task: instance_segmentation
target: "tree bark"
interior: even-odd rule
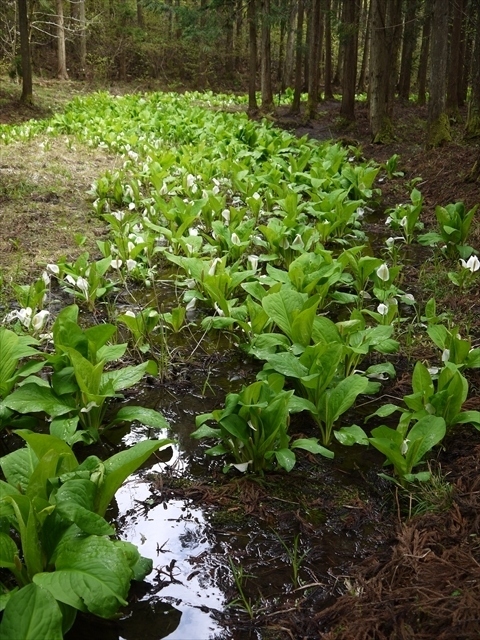
[[[298,7],[298,1],[292,0],[290,8],[287,31],[286,49],[284,66],[282,78],[282,84],[281,88],[283,93],[286,87],[291,87],[293,83],[295,50],[295,37],[297,17]]]
[[[344,5],[343,23],[342,27],[343,37],[343,47],[344,57],[342,87],[342,99],[340,111],[340,116],[349,121],[355,121],[355,115],[354,109],[355,105],[355,96],[357,68],[358,16],[356,1],[351,0]]]
[[[311,23],[309,47],[309,60],[308,67],[309,71],[308,80],[308,90],[307,117],[311,119],[315,118],[317,110],[319,98],[319,68],[320,46],[320,0],[312,0],[311,5],[311,16],[310,14]]]
[[[432,0],[425,0],[424,10],[422,34],[420,57],[417,77],[418,93],[417,104],[421,106],[426,105],[426,91],[430,40],[431,28],[432,6]]]
[[[270,113],[274,111],[273,94],[271,71],[271,27],[270,23],[271,19],[270,4],[270,0],[261,0],[262,12],[261,45],[261,95],[262,99],[261,108],[263,112]]]
[[[33,92],[32,73],[30,51],[29,24],[28,19],[28,13],[27,0],[18,0],[18,12],[20,39],[21,64],[22,70],[22,92],[20,100],[26,104],[33,104]]]
[[[369,105],[370,125],[373,143],[387,143],[394,140],[392,119],[393,99],[393,93],[392,89],[396,75],[396,62],[399,52],[394,50],[398,37],[396,30],[399,24],[394,22],[397,16],[398,0],[372,0],[371,31],[370,60]]]
[[[400,70],[399,87],[399,98],[404,101],[408,102],[410,97],[411,77],[412,73],[413,55],[417,39],[416,16],[418,5],[418,0],[407,0],[407,5],[405,14],[402,51]]]
[[[57,78],[61,80],[68,80],[68,75],[66,58],[65,35],[63,4],[63,0],[56,0],[57,38],[57,49],[58,63]]]
[[[450,50],[448,76],[447,85],[446,108],[448,115],[454,118],[458,118],[459,103],[458,98],[462,77],[462,69],[460,65],[461,34],[462,30],[463,6],[463,0],[452,0],[451,4],[453,13],[451,34],[450,41]]]
[[[79,0],[78,6],[79,12],[78,18],[79,20],[79,31],[80,49],[79,53],[80,73],[82,78],[85,78],[86,72],[87,49],[86,46],[86,21],[85,4],[85,0]]]
[[[325,100],[329,100],[333,99],[332,78],[332,44],[331,15],[331,0],[326,0],[325,7],[325,67],[324,90],[324,96]]]
[[[474,51],[473,56],[471,88],[471,94],[468,106],[468,113],[465,132],[465,138],[474,138],[480,136],[480,8],[477,8],[477,12]],[[477,166],[480,166],[480,157],[477,161]]]
[[[249,31],[249,80],[248,103],[248,108],[249,112],[256,112],[258,108],[257,104],[256,95],[257,58],[257,35],[256,12],[256,0],[248,0],[247,16]]]
[[[445,35],[448,30],[448,2],[444,0],[434,0],[432,20],[430,77],[430,92],[426,148],[437,147],[451,140],[449,119],[446,110],[447,59],[448,51],[445,45]]]
[[[363,49],[362,59],[357,88],[359,93],[364,93],[365,89],[367,69],[368,54],[370,45],[371,17],[372,2],[367,0],[368,7],[364,9],[365,19],[365,23]]]
[[[295,83],[294,96],[290,112],[292,115],[300,113],[300,107],[302,87],[302,56],[304,13],[304,0],[298,0],[297,28],[296,33],[295,69]]]

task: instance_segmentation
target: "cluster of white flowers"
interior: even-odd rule
[[[50,314],[48,310],[42,310],[34,315],[31,307],[26,307],[19,310],[15,310],[11,312],[5,317],[4,322],[9,323],[17,319],[18,319],[23,326],[27,329],[31,329],[36,333],[42,330],[45,325]]]
[[[461,258],[460,262],[463,268],[468,269],[472,274],[480,269],[480,261],[477,257],[477,256],[472,254],[468,260],[466,261],[462,259]]]

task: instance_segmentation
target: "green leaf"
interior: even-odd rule
[[[95,512],[103,516],[110,502],[118,489],[127,477],[139,467],[157,450],[173,442],[164,438],[163,440],[148,440],[139,442],[129,449],[119,452],[105,461],[105,475],[104,480],[97,492]]]
[[[334,430],[334,435],[337,440],[342,444],[346,446],[351,446],[355,444],[364,445],[369,446],[369,441],[368,436],[362,428],[356,425],[353,425],[349,427],[343,427],[335,431]]]
[[[33,472],[38,462],[38,459],[34,452],[28,447],[14,451],[0,458],[0,465],[7,481],[10,485],[25,492]]]
[[[10,536],[3,532],[0,532],[0,567],[5,568],[11,570],[16,570],[15,557],[19,557],[19,552],[17,547],[15,543]]]
[[[296,459],[295,455],[292,451],[288,449],[282,449],[275,452],[275,457],[279,466],[283,468],[288,472],[292,470],[295,465]]]
[[[89,536],[73,540],[65,540],[60,543],[55,559],[55,571],[48,573],[40,573],[34,576],[33,580],[35,584],[50,592],[55,599],[82,611],[87,611],[106,618],[113,616],[119,607],[127,604],[126,598],[133,573],[126,559],[124,551],[113,541],[108,538],[97,536]]]
[[[318,443],[318,439],[314,438],[301,438],[296,440],[290,444],[290,449],[299,448],[307,451],[314,454],[319,454],[325,457],[332,459],[334,458],[334,452],[327,449]]]
[[[412,387],[414,394],[422,394],[423,399],[427,400],[434,394],[434,387],[431,375],[425,365],[420,361],[415,364],[412,379]],[[438,327],[430,327],[434,329]]]
[[[19,413],[26,413],[43,412],[52,417],[56,417],[71,412],[75,408],[72,403],[68,403],[62,398],[57,397],[51,388],[40,386],[36,384],[27,384],[17,389],[4,400],[5,406]]]
[[[47,591],[34,584],[29,584],[13,594],[8,600],[0,626],[0,635],[3,640],[62,640],[63,636],[62,629],[62,614],[59,606],[54,597]]]
[[[334,387],[331,392],[328,400],[326,403],[326,410],[330,417],[332,423],[334,422],[353,405],[358,395],[364,393],[368,384],[368,380],[361,376],[355,374],[347,377]]]
[[[137,421],[147,426],[155,428],[168,428],[169,424],[161,413],[155,410],[139,406],[126,406],[119,410],[111,424],[117,424],[121,422],[128,422]]]
[[[94,508],[97,485],[90,480],[77,478],[66,481],[58,490],[55,497],[57,511],[59,515],[69,522],[75,523],[81,530],[87,534],[96,535],[113,535],[115,532],[114,528],[107,523],[103,517],[93,512]]]
[[[423,459],[424,455],[444,438],[446,431],[446,426],[444,418],[428,415],[418,421],[410,430],[408,434],[408,438],[412,444],[418,440],[421,440],[417,450],[410,446],[406,453],[407,466],[410,470]]]
[[[149,366],[149,362],[145,362],[135,366],[129,366],[116,370],[104,372],[102,376],[102,386],[105,386],[109,380],[112,384],[115,392],[121,391],[134,385],[142,379]]]

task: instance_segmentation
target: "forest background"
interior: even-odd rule
[[[428,104],[425,140],[426,147],[438,147],[451,139],[450,124],[457,123],[463,108],[468,105],[464,133],[467,140],[480,136],[480,1],[472,0],[3,0],[0,9],[0,73],[22,82],[22,102],[33,102],[32,74],[38,77],[84,80],[98,87],[116,81],[140,81],[175,89],[205,89],[249,92],[249,112],[274,113],[275,96],[287,93],[291,99],[291,114],[299,114],[304,104],[300,99],[305,92],[309,97],[302,114],[305,121],[316,117],[320,101],[339,97],[338,122],[347,130],[355,120],[359,95],[367,100],[370,135],[373,142],[388,143],[395,138],[394,104],[396,97],[404,103]],[[472,169],[478,173],[478,161]]]

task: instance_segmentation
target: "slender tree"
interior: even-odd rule
[[[274,112],[273,92],[271,72],[271,9],[270,0],[261,0],[262,13],[261,18],[261,91],[262,100],[261,107],[264,113]]]
[[[362,58],[357,88],[359,93],[364,93],[365,91],[367,70],[367,65],[370,43],[371,15],[372,1],[366,0],[364,6],[362,13],[362,17],[364,24],[363,30],[364,34],[362,52]]]
[[[33,90],[32,73],[30,49],[28,11],[27,0],[18,0],[18,12],[20,39],[21,62],[22,70],[22,92],[20,100],[24,103],[29,104],[33,104]]]
[[[451,140],[449,119],[446,110],[446,92],[448,52],[445,43],[445,35],[448,30],[449,6],[445,0],[434,0],[433,7],[431,42],[430,71],[428,124],[427,131],[427,147],[436,147]]]
[[[326,0],[325,5],[325,67],[324,90],[324,96],[325,100],[329,100],[333,99],[332,78],[332,19],[331,0]]]
[[[304,0],[298,0],[297,25],[296,31],[295,54],[295,79],[294,96],[290,112],[295,115],[300,113],[300,107],[302,87],[302,65],[303,37],[304,15]]]
[[[350,0],[344,4],[342,32],[343,50],[344,59],[343,68],[342,91],[342,99],[340,111],[341,117],[352,122],[355,118],[354,108],[355,104],[355,98],[357,63],[358,23],[358,18],[359,14],[356,0]]]
[[[247,16],[249,33],[249,79],[248,102],[248,108],[249,112],[256,112],[258,108],[256,96],[257,57],[257,33],[256,10],[256,0],[248,0]]]
[[[320,4],[321,0],[311,0],[311,4],[310,19],[311,23],[310,32],[310,38],[308,44],[309,49],[308,76],[308,90],[307,113],[307,117],[311,119],[315,118],[317,110],[319,98],[319,71],[320,45],[321,35],[320,37],[321,17]]]
[[[399,0],[372,0],[371,26],[370,63],[369,101],[369,113],[372,138],[375,143],[387,143],[394,139],[392,118],[393,108],[393,90],[395,86],[399,36],[398,12]]]
[[[57,30],[56,28],[57,36],[57,58],[58,56],[57,65],[58,63],[57,72],[57,78],[61,80],[68,80],[68,74],[66,58],[65,33],[64,19],[63,4],[63,0],[56,0],[56,14]]]
[[[417,22],[416,17],[418,5],[418,0],[407,0],[404,22],[402,52],[400,69],[399,86],[398,90],[399,98],[405,101],[409,101],[414,51],[417,38]]]
[[[475,138],[480,136],[480,8],[477,8],[476,24],[474,49],[472,69],[472,77],[471,84],[472,88],[470,98],[468,105],[468,113],[465,134],[467,138]],[[480,167],[480,156],[477,165]]]
[[[448,60],[448,74],[446,104],[446,110],[450,117],[458,118],[459,100],[459,89],[462,80],[461,51],[462,28],[463,16],[463,0],[451,0],[452,18],[452,25],[450,41],[450,54]]]
[[[426,91],[427,81],[428,63],[430,44],[431,22],[433,4],[433,0],[425,0],[424,6],[423,21],[421,44],[418,72],[417,76],[418,92],[417,104],[422,106],[426,104]]]

